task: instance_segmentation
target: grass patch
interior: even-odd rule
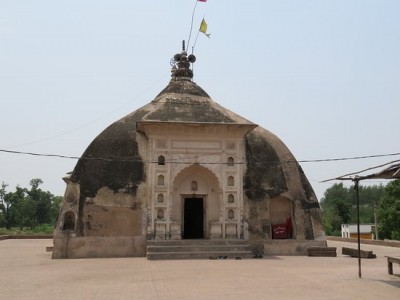
[[[31,229],[27,227],[22,228],[16,227],[9,229],[4,228],[0,228],[0,235],[43,235],[52,234],[55,228],[51,225],[45,224],[42,225],[36,226],[35,228]]]

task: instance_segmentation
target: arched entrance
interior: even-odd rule
[[[172,211],[172,222],[180,224],[181,236],[184,239],[201,239],[210,237],[210,223],[219,221],[221,196],[220,194],[219,181],[212,171],[200,165],[194,164],[178,173],[173,182],[173,186],[172,203],[171,207]]]
[[[293,208],[292,201],[288,198],[281,195],[270,200],[269,207],[271,224],[272,234],[272,239],[288,239],[293,238],[293,228],[292,224],[293,212]]]

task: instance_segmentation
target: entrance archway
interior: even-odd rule
[[[185,239],[195,239],[210,238],[209,230],[211,222],[219,222],[221,202],[222,201],[218,179],[212,171],[200,165],[195,164],[184,169],[175,176],[173,183],[173,187],[171,211],[171,222],[180,224],[181,230],[181,237]]]
[[[293,229],[292,225],[293,209],[292,201],[288,198],[284,196],[279,196],[270,200],[269,207],[270,216],[272,233],[272,239],[288,239],[293,238]]]

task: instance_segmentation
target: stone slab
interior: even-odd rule
[[[358,249],[350,248],[346,247],[342,247],[342,254],[344,255],[348,255],[355,258],[358,258]],[[376,255],[371,251],[360,250],[360,257],[363,258],[369,259],[374,258],[376,258]]]
[[[336,247],[308,247],[307,250],[307,256],[316,257],[336,257],[337,255],[336,251]]]

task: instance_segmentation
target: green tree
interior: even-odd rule
[[[321,200],[322,218],[325,229],[327,235],[340,235],[341,228],[341,224],[347,223],[351,220],[352,204],[351,194],[348,189],[343,186],[343,183],[335,183],[334,185],[325,191],[324,196]]]
[[[59,196],[53,196],[51,202],[51,224],[55,224],[57,218],[59,214],[62,203],[63,197]]]
[[[11,204],[10,211],[12,222],[12,226],[18,226],[22,230],[24,226],[32,228],[35,226],[34,221],[35,208],[33,203],[27,198],[26,189],[21,187],[17,186],[15,192],[9,193],[9,201]]]
[[[30,186],[31,186],[30,190],[27,190],[27,197],[31,207],[34,209],[34,213],[32,217],[32,225],[49,223],[51,219],[50,212],[51,214],[51,200],[52,194],[48,192],[45,192],[39,188],[39,185],[43,183],[42,179],[37,178],[30,180]]]
[[[337,213],[337,211],[333,209],[324,209],[322,215],[322,220],[325,231],[327,235],[340,236],[341,234],[341,228],[342,220]]]
[[[9,229],[13,226],[15,226],[20,214],[18,209],[19,203],[25,196],[24,189],[17,187],[15,192],[7,192],[5,187],[9,186],[3,182],[0,191],[0,208],[2,211],[4,222],[5,228]]]
[[[352,223],[357,223],[356,202],[356,195],[355,190],[352,186],[348,188],[343,186],[343,183],[336,183],[325,191],[324,196],[321,200],[321,204],[323,224],[327,235],[340,235],[341,228],[341,224]],[[359,189],[360,203],[360,223],[374,223],[374,210],[384,190],[383,185],[364,186],[360,185]]]
[[[384,189],[384,193],[381,199],[378,211],[378,222],[379,234],[381,238],[384,238],[396,240],[400,240],[400,181],[399,179],[389,183]]]
[[[382,197],[384,190],[384,186],[382,185],[364,186],[360,185],[359,189],[360,205],[360,223],[366,224],[375,222],[374,211],[378,206],[381,197]],[[357,222],[356,215],[355,213],[352,221],[353,223]],[[353,196],[355,199],[355,190]]]
[[[21,228],[26,227],[34,228],[38,225],[54,223],[59,211],[63,197],[55,196],[50,192],[42,190],[39,186],[43,183],[41,179],[35,178],[30,181],[30,189],[22,188],[18,186],[14,192],[6,192],[7,184],[3,183],[0,189],[0,226],[5,226],[8,230],[13,226],[17,226]]]
[[[0,227],[5,226],[8,230],[11,226],[10,221],[10,203],[8,202],[7,191],[6,192],[7,185],[3,181],[0,190]]]

